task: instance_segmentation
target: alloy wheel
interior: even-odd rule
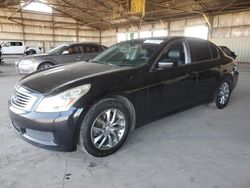
[[[49,64],[45,64],[41,66],[40,69],[45,69],[50,67],[53,66]]]
[[[229,82],[223,82],[220,87],[219,89],[218,98],[219,103],[222,105],[226,104],[229,98],[230,92],[230,87],[228,83]]]
[[[93,145],[98,149],[102,150],[106,150],[110,149],[114,147],[120,142],[123,137],[124,133],[125,133],[126,123],[124,115],[120,110],[113,108],[104,111],[97,116],[97,117],[94,121],[91,128],[91,140]]]

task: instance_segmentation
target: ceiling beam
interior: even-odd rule
[[[79,8],[79,6],[77,6],[74,4],[67,2],[69,1],[62,0],[61,1],[70,6],[71,6],[76,9],[87,15],[88,15],[96,19],[105,23],[105,24],[110,26],[111,28],[112,26],[112,24],[102,18],[96,16],[92,14],[87,12],[86,10]]]

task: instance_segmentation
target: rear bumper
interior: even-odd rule
[[[234,84],[233,88],[235,88],[238,82],[239,76],[239,72],[237,71],[235,71],[233,76],[234,78]]]
[[[55,113],[48,113],[26,112],[22,112],[18,111],[10,105],[9,108],[9,113],[11,120],[13,126],[17,133],[26,141],[36,146],[48,149],[62,151],[74,151],[76,148],[78,139],[78,135],[80,127],[80,115],[83,109],[76,109],[65,112]]]

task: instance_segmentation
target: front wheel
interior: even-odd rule
[[[51,64],[53,63],[45,62],[47,63],[42,63],[38,68],[38,70],[41,70],[49,68],[55,65]]]
[[[231,88],[230,81],[228,79],[224,79],[220,82],[219,86],[216,91],[215,96],[215,103],[217,108],[220,109],[224,108],[227,105],[230,98],[231,92]]]
[[[106,99],[101,101],[92,107],[86,115],[81,126],[80,133],[80,141],[81,147],[85,150],[90,154],[97,157],[102,157],[111,154],[119,149],[125,141],[128,135],[130,127],[130,121],[129,112],[125,106],[119,101],[115,99]]]

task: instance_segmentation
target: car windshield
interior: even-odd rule
[[[146,40],[134,40],[116,44],[106,50],[93,59],[92,62],[96,63],[109,64],[121,66],[132,66],[134,67],[143,65],[147,63],[149,59],[157,50],[160,46],[163,41],[164,40],[148,39]]]
[[[67,44],[63,44],[61,45],[56,47],[52,49],[47,53],[50,55],[52,55],[60,53],[62,50],[64,48],[68,46]]]

